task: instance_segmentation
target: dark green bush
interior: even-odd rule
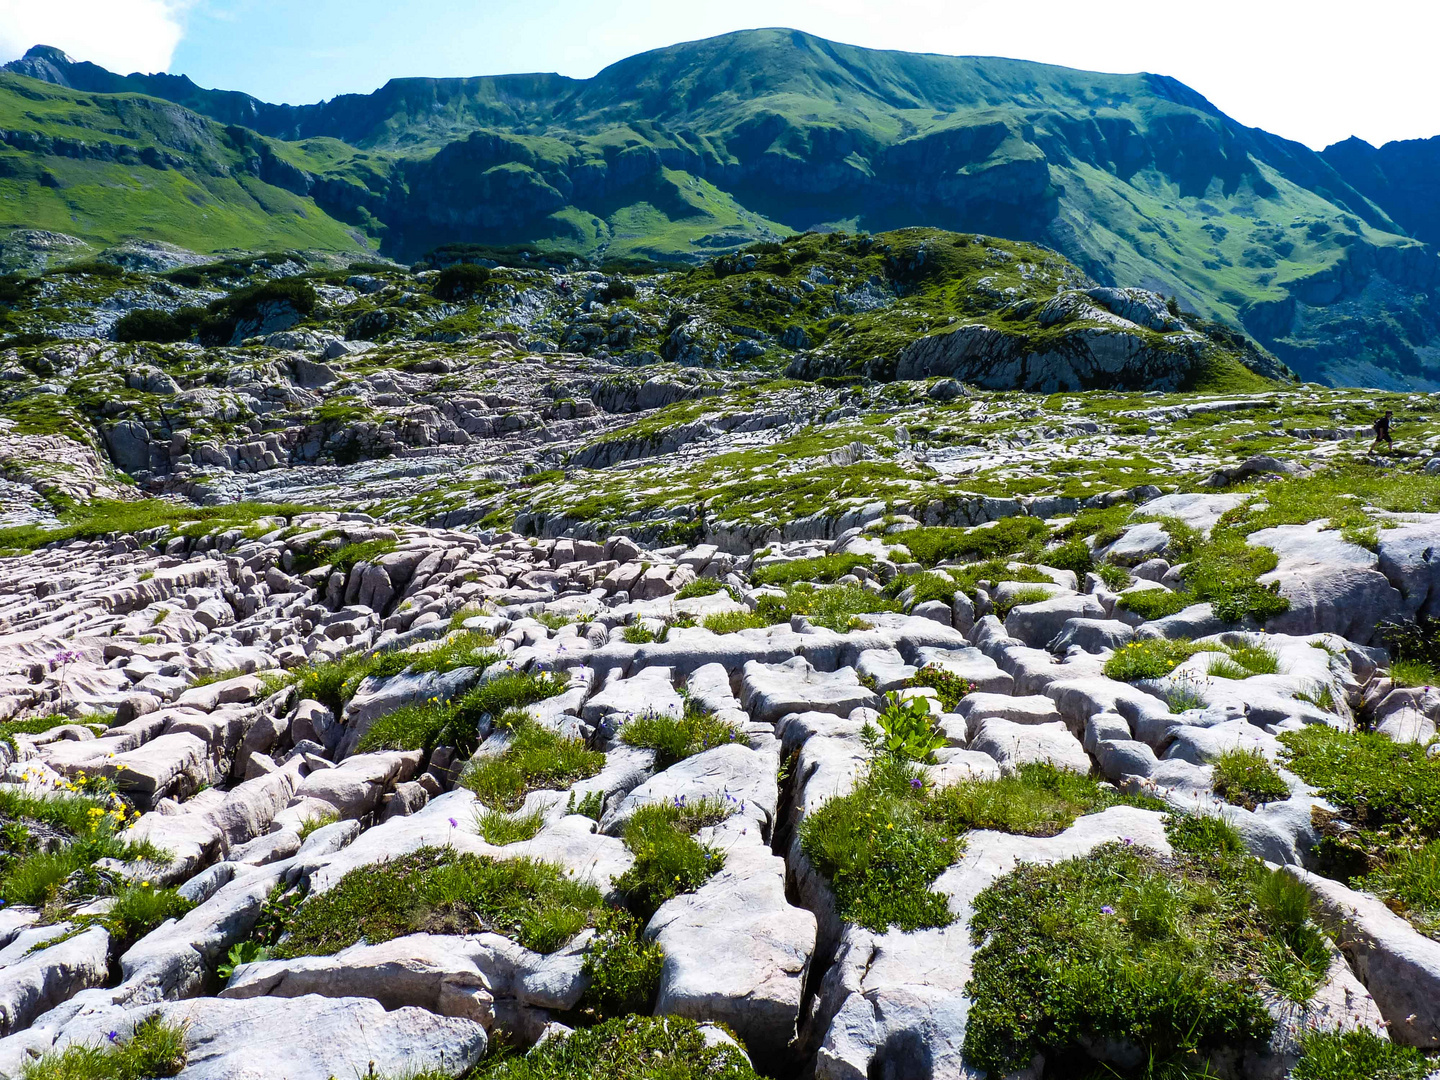
[[[1330,964],[1330,952],[1309,914],[1307,889],[1295,879],[1239,853],[1205,851],[1193,856],[1177,845],[1175,857],[1166,860],[1133,845],[1112,842],[1083,857],[1050,866],[1021,865],[978,896],[970,928],[979,949],[967,991],[973,1002],[964,1047],[968,1061],[998,1076],[1025,1066],[1037,1052],[1058,1061],[1084,1053],[1083,1046],[1111,1039],[1136,1045],[1154,1077],[1214,1050],[1261,1046],[1274,1025],[1257,985],[1267,983],[1293,1002],[1309,1000]]]
[[[466,263],[458,263],[441,269],[431,293],[438,299],[449,302],[455,302],[470,298],[482,290],[491,278],[491,269],[482,266]]]
[[[155,342],[160,343],[189,341],[204,315],[202,310],[194,308],[183,308],[173,313],[155,309],[141,309],[129,312],[117,321],[111,332],[115,340],[121,342]]]

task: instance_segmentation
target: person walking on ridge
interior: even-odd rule
[[[1387,410],[1384,415],[1374,422],[1373,427],[1376,437],[1370,449],[1370,453],[1375,453],[1378,446],[1383,440],[1391,454],[1394,450],[1390,428],[1393,416],[1392,410]]]

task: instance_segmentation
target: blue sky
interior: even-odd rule
[[[120,71],[163,70],[188,74],[201,85],[244,90],[268,101],[310,102],[346,92],[369,92],[396,75],[452,76],[548,70],[582,78],[633,52],[743,28],[783,25],[860,45],[966,55],[1003,55],[1105,71],[1154,71],[1178,77],[1238,119],[1319,148],[1355,133],[1373,142],[1440,135],[1440,69],[1432,55],[1440,34],[1440,3],[1412,0],[1206,0],[1202,3],[1126,0],[1083,5],[1067,0],[644,0],[0,0],[0,61],[39,41]]]

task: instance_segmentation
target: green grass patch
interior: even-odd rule
[[[1142,679],[1159,678],[1169,674],[1181,663],[1201,648],[1187,639],[1146,639],[1123,646],[1114,653],[1104,666],[1103,671],[1106,676],[1121,681],[1130,682]]]
[[[1393,683],[1399,687],[1426,687],[1440,684],[1440,672],[1431,664],[1423,660],[1397,659],[1390,664],[1389,675]]]
[[[546,789],[563,790],[578,781],[595,775],[603,766],[605,754],[587,749],[581,741],[566,738],[533,722],[525,721],[516,726],[511,743],[502,754],[472,762],[460,778],[461,785],[472,791],[486,807],[511,811],[517,809],[530,791]]]
[[[929,567],[946,560],[984,560],[1029,550],[1046,537],[1049,527],[1040,519],[1023,516],[1002,519],[994,524],[970,529],[938,527],[927,527],[908,530],[889,536],[891,542],[904,545],[916,561]]]
[[[1289,788],[1274,767],[1258,750],[1237,748],[1223,752],[1213,764],[1213,790],[1227,802],[1253,811],[1258,805],[1289,798]]]
[[[119,838],[126,821],[125,807],[116,799],[73,797],[40,798],[12,791],[0,791],[0,835],[5,839],[0,854],[0,896],[5,903],[42,907],[58,902],[70,903],[109,893],[109,885],[92,867],[100,859],[113,859],[125,862],[168,860],[169,855],[148,842],[130,843]],[[61,843],[42,842],[35,833],[38,826],[62,833]]]
[[[922,815],[953,837],[975,828],[1032,836],[1054,836],[1070,826],[1077,818],[1117,805],[1135,805],[1161,810],[1163,803],[1143,797],[1125,796],[1092,777],[1058,769],[1046,762],[1023,765],[1015,775],[984,781],[966,781],[940,789],[924,801]]]
[[[712,595],[724,591],[728,591],[733,595],[733,589],[717,580],[712,578],[701,577],[684,584],[676,594],[676,599],[681,600]]]
[[[753,611],[734,611],[711,614],[702,620],[701,627],[716,634],[728,634],[750,629],[762,629],[773,624],[770,619]]]
[[[1193,596],[1161,589],[1142,589],[1123,593],[1119,597],[1116,603],[1118,608],[1135,613],[1147,621],[1162,618],[1176,613],[1197,602]]]
[[[1329,966],[1330,955],[1322,935],[1309,916],[1309,893],[1299,881],[1235,851],[1189,851],[1177,843],[1175,857],[1165,858],[1131,845],[1111,842],[1084,856],[1050,866],[1020,866],[978,896],[970,929],[979,948],[967,992],[973,1001],[965,1042],[966,1060],[998,1076],[1023,1067],[1039,1052],[1049,1060],[1086,1060],[1083,1043],[1112,1039],[1136,1045],[1150,1075],[1168,1075],[1210,1051],[1262,1044],[1273,1026],[1257,986],[1263,982],[1291,1000],[1307,1001]]]
[[[94,540],[114,534],[136,533],[160,526],[190,526],[193,534],[254,526],[258,519],[267,517],[288,518],[315,509],[304,505],[240,503],[211,507],[200,507],[158,499],[130,501],[97,500],[69,508],[61,517],[60,527],[20,526],[0,530],[0,550],[30,551],[47,544],[77,539]]]
[[[1404,916],[1423,933],[1440,941],[1440,840],[1432,840],[1422,848],[1401,848],[1388,855],[1381,867],[1360,879],[1361,886],[1384,900],[1391,909]]]
[[[995,602],[993,609],[994,615],[1003,621],[1014,608],[1032,604],[1041,603],[1051,598],[1052,592],[1046,589],[1037,587],[1025,587],[1016,590],[1004,600]]]
[[[149,1080],[177,1075],[186,1065],[185,1025],[168,1022],[155,1015],[138,1022],[129,1035],[98,1044],[73,1043],[58,1051],[52,1051],[26,1063],[19,1074],[22,1080]]]
[[[497,860],[443,848],[425,847],[396,859],[351,870],[326,892],[307,898],[296,907],[272,955],[281,958],[333,954],[361,940],[373,945],[412,933],[461,934],[496,932],[533,951],[548,954],[558,949],[599,917],[603,898],[593,886],[572,881],[560,867],[527,859]]]

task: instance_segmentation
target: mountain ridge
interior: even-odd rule
[[[204,90],[182,75],[120,76],[41,47],[6,69],[103,93],[144,91],[257,133],[269,178],[405,259],[452,240],[568,249],[590,257],[695,262],[715,251],[814,229],[884,230],[920,224],[1038,241],[1056,248],[1104,284],[1141,286],[1174,295],[1184,307],[1247,330],[1308,378],[1429,386],[1440,377],[1440,262],[1386,207],[1425,229],[1423,201],[1381,172],[1334,148],[1322,153],[1230,119],[1201,94],[1167,75],[1102,75],[1015,60],[867,50],[782,28],[687,42],[622,59],[586,81],[544,74],[391,80],[371,95],[345,95],[310,106],[270,105],[236,92]]]

